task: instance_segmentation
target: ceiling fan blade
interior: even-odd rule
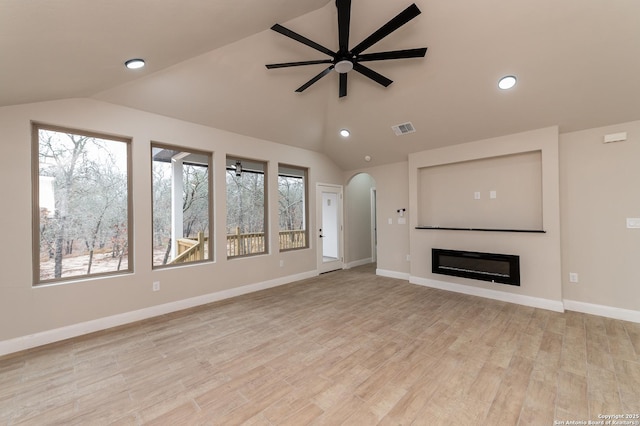
[[[336,0],[336,4],[338,11],[338,17],[339,51],[343,53],[348,52],[349,33],[350,27],[350,22],[351,0]]]
[[[369,68],[358,63],[353,63],[353,70],[354,70],[377,82],[385,87],[389,86],[393,81],[385,77]]]
[[[310,47],[328,55],[334,57],[336,53],[321,45],[293,31],[286,28],[279,24],[276,24],[271,27],[272,30],[295,40]]]
[[[343,97],[347,96],[347,73],[342,73],[340,74],[339,85],[339,97]]]
[[[333,70],[334,66],[335,65],[331,65],[310,80],[306,83],[294,91],[299,92],[301,92],[305,90],[310,86],[329,73]]]
[[[412,58],[423,57],[426,55],[427,48],[418,48],[414,49],[410,49],[391,51],[375,53],[365,54],[359,55],[356,59],[358,62],[373,61],[396,59]]]
[[[408,22],[420,14],[421,12],[415,3],[414,3],[401,12],[364,40],[352,49],[352,52],[355,56],[359,54]]]
[[[324,59],[322,60],[317,60],[305,61],[293,62],[283,63],[269,64],[265,65],[267,69],[272,69],[290,67],[319,64],[332,63],[332,59]]]

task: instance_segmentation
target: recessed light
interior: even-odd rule
[[[350,131],[346,129],[341,129],[340,132],[339,132],[342,137],[346,137],[345,138],[350,136]]]
[[[508,75],[501,78],[498,83],[498,87],[503,90],[507,90],[515,86],[515,85],[517,81],[516,77],[512,75]]]
[[[145,62],[143,59],[135,58],[137,59],[132,59],[128,60],[125,62],[125,66],[129,69],[137,69],[141,68],[145,66]]]
[[[372,158],[370,155],[365,155],[364,159],[366,162],[370,162]]]

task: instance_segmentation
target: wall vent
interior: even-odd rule
[[[414,127],[411,122],[408,122],[404,123],[392,126],[392,130],[393,130],[396,136],[398,136],[406,134],[413,133],[416,131]]]
[[[626,141],[627,139],[627,132],[619,132],[621,133],[609,134],[605,135],[604,138],[603,143],[608,143]]]

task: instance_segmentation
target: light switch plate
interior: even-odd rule
[[[640,228],[640,218],[627,218],[626,220],[627,228]]]

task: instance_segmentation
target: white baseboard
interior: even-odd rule
[[[578,312],[601,316],[621,320],[638,323],[640,323],[640,311],[617,308],[609,306],[592,304],[583,302],[568,300],[564,300],[564,305],[565,309]]]
[[[274,287],[317,276],[316,270],[288,276],[235,288],[159,305],[76,324],[7,340],[0,341],[0,356],[44,345],[126,324],[214,302]]]
[[[418,277],[411,276],[409,280],[410,283],[438,289],[471,295],[481,297],[544,309],[559,312],[564,312],[564,306],[562,302],[553,300],[517,294],[482,288],[463,285]]]
[[[403,280],[408,281],[410,276],[410,274],[408,273],[404,273],[400,272],[381,269],[376,269],[376,275],[382,276],[390,278],[394,278]]]
[[[361,259],[356,261],[350,262],[346,264],[345,269],[348,269],[360,266],[369,264],[373,262],[372,258],[371,257],[369,258]]]

